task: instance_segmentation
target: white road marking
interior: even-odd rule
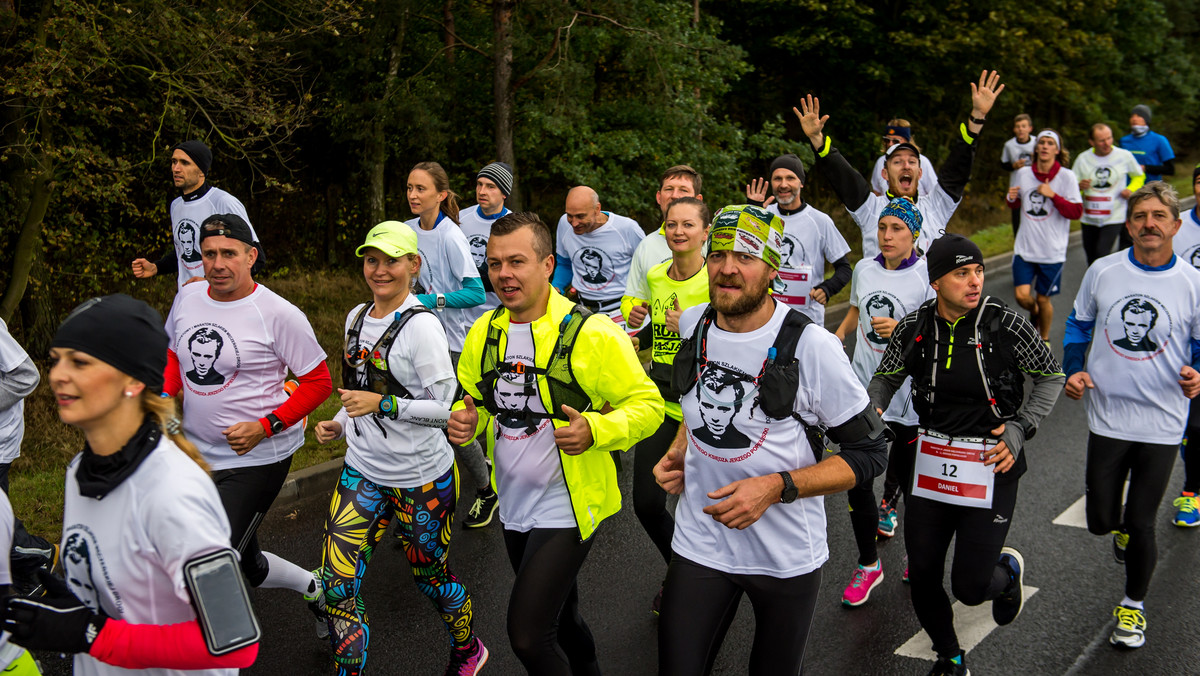
[[[961,648],[968,653],[994,630],[998,628],[992,618],[990,601],[976,606],[968,606],[956,601],[953,606],[955,628]],[[935,662],[937,657],[932,648],[932,643],[925,631],[921,630],[896,650],[894,654]],[[1025,585],[1024,590],[1026,605],[1033,595],[1037,593],[1038,588]]]
[[[1052,521],[1052,524],[1087,529],[1086,513],[1085,509],[1086,501],[1086,496],[1082,496]],[[1124,504],[1128,494],[1129,484],[1127,480],[1124,485],[1122,503]]]

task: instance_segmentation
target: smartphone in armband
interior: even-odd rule
[[[183,570],[185,584],[190,594],[208,650],[213,656],[220,656],[257,643],[261,638],[261,628],[254,612],[234,550],[227,549],[210,553],[188,561]]]

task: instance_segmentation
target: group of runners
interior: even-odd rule
[[[475,175],[477,205],[461,210],[442,166],[422,161],[407,176],[411,220],[377,223],[356,249],[369,295],[347,311],[338,388],[306,316],[253,278],[265,253],[241,203],[206,180],[213,154],[197,140],[173,148],[172,252],[131,264],[137,278],[176,273],[178,291],[166,322],[144,302],[119,294],[86,301],[65,318],[54,339],[48,378],[63,422],[83,430],[87,443],[68,468],[59,577],[49,573],[57,549],[34,564],[42,589],[9,597],[3,623],[16,646],[74,654],[77,673],[180,670],[225,674],[254,663],[261,631],[247,587],[293,589],[308,605],[340,675],[355,676],[367,668],[371,634],[361,582],[392,521],[419,590],[431,600],[449,635],[447,674],[477,674],[490,654],[475,630],[473,596],[448,566],[461,469],[478,489],[462,525],[483,528],[498,515],[514,579],[506,613],[509,645],[529,674],[600,674],[600,655],[579,603],[578,572],[621,503],[616,453],[633,449],[633,510],[664,564],[651,610],[659,615],[658,672],[671,675],[708,674],[743,596],[749,596],[757,620],[748,669],[751,674],[799,674],[829,550],[823,496],[846,490],[859,558],[841,601],[860,607],[885,578],[876,542],[903,527],[913,608],[938,657],[929,674],[968,675],[943,577],[952,539],[951,591],[964,605],[990,604],[997,625],[1012,623],[1023,609],[1025,558],[1006,543],[1031,440],[1061,393],[1088,399],[1087,512],[1091,532],[1111,537],[1128,581],[1110,640],[1128,648],[1144,643],[1146,592],[1155,561],[1154,522],[1182,438],[1200,424],[1190,401],[1200,389],[1193,353],[1200,353],[1200,221],[1195,210],[1181,217],[1175,192],[1113,148],[1110,128],[1092,127],[1093,153],[1068,170],[1062,138],[1020,116],[1004,161],[1014,172],[1008,202],[1021,212],[1013,270],[1016,299],[1029,315],[982,294],[985,260],[974,242],[945,231],[969,180],[982,127],[1004,87],[992,71],[970,84],[971,106],[936,177],[905,119],[888,121],[884,153],[868,181],[834,147],[819,100],[809,95],[794,110],[822,173],[861,231],[863,258],[855,264],[833,220],[804,201],[805,165],[785,154],[746,187],[747,203],[712,211],[702,198],[701,174],[686,164],[667,168],[655,193],[663,224],[648,234],[632,219],[604,209],[597,189],[578,185],[567,194],[556,234],[538,215],[505,207],[515,177],[508,164],[489,163]],[[345,438],[347,453],[330,502],[319,566],[313,571],[260,549],[255,532],[287,477],[308,426],[321,444]],[[1087,271],[1068,324],[1061,366],[1047,340],[1069,218],[1096,215]],[[27,356],[0,343],[7,378],[0,405],[17,406],[38,381]],[[849,283],[851,308],[835,332],[824,330],[825,305]],[[1189,471],[1175,523],[1195,526],[1198,471]],[[335,392],[342,406],[331,420],[311,419],[318,406]],[[0,654],[31,674],[37,666],[17,648]],[[20,528],[0,499],[0,537]],[[1132,246],[1108,255],[1122,222]],[[1144,419],[1133,439],[1113,421]]]

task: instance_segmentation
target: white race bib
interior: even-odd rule
[[[794,307],[802,307],[806,305],[814,285],[813,266],[808,264],[801,264],[792,269],[786,270],[780,270],[778,275],[781,288],[775,296],[787,304]]]
[[[912,490],[912,495],[944,503],[977,508],[991,508],[993,499],[995,475],[991,466],[984,465],[983,453],[996,445],[996,441],[988,439],[951,439],[922,429],[918,438]]]

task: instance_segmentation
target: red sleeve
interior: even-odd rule
[[[164,372],[164,379],[163,392],[173,397],[179,393],[182,387],[181,367],[176,353],[172,350],[168,348],[167,361],[167,365]]]
[[[130,624],[122,620],[108,619],[93,644],[88,654],[102,662],[125,669],[144,669],[157,668],[183,670],[230,668],[248,668],[255,662],[258,650],[258,643],[221,656],[213,656],[208,650],[197,620],[169,625]]]
[[[1073,203],[1060,195],[1056,194],[1052,199],[1056,209],[1063,217],[1072,220],[1079,219],[1082,215],[1083,211],[1083,207],[1082,203]]]
[[[1015,201],[1007,198],[1006,195],[1006,203],[1009,208],[1015,210],[1021,208],[1022,202],[1020,195]]]
[[[316,367],[306,374],[298,376],[300,386],[291,395],[287,401],[272,412],[289,427],[298,423],[310,414],[328,398],[332,391],[332,383],[330,374],[326,363],[322,361]]]

